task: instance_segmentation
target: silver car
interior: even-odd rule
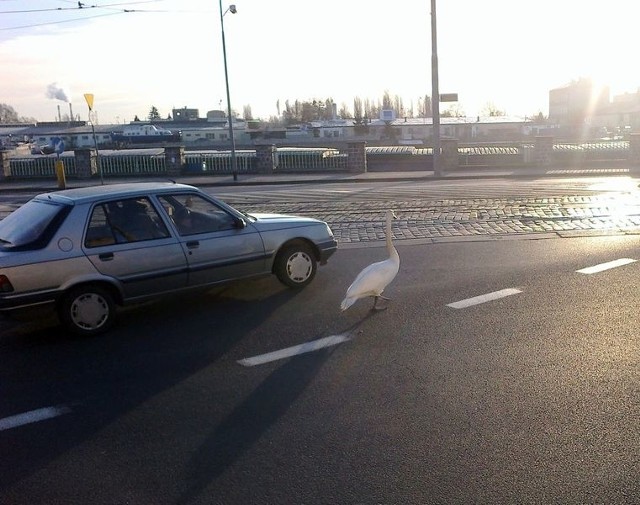
[[[307,286],[315,276],[318,264],[324,264],[337,248],[331,229],[325,222],[310,218],[272,214],[245,214],[189,185],[161,182],[104,185],[46,193],[37,196],[0,221],[0,312],[43,304],[54,304],[61,322],[75,333],[89,335],[105,331],[113,324],[116,306],[141,301],[164,294],[272,273],[285,285],[295,288]]]

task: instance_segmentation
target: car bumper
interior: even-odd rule
[[[336,252],[337,248],[337,243],[334,239],[317,244],[318,249],[319,253],[319,263],[322,265],[326,264],[328,259]]]

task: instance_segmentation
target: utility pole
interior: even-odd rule
[[[439,104],[440,100],[439,87],[437,44],[437,28],[436,9],[436,0],[431,0],[431,21],[432,55],[432,109],[433,131],[433,168],[435,176],[442,176],[440,165],[440,115]]]

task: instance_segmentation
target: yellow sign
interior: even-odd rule
[[[88,94],[84,94],[84,97],[90,110],[92,110],[93,106],[94,96],[93,94],[87,93]]]

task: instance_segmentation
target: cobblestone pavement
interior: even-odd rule
[[[384,240],[384,211],[388,208],[395,209],[398,218],[393,225],[393,235],[395,240],[418,239],[440,241],[467,238],[495,238],[542,234],[554,234],[559,237],[574,236],[578,234],[640,234],[640,195],[605,194],[589,196],[570,196],[547,198],[511,198],[440,200],[396,200],[361,202],[355,205],[351,202],[298,202],[269,204],[245,203],[238,202],[235,206],[247,212],[268,211],[312,216],[327,221],[334,232],[337,241],[343,244]]]
[[[304,215],[328,221],[338,242],[343,245],[384,240],[384,212],[389,208],[395,209],[398,218],[393,224],[393,233],[395,241],[414,240],[437,242],[470,239],[478,240],[527,237],[568,237],[580,235],[625,234],[640,234],[640,191],[585,192],[576,190],[573,194],[546,193],[554,196],[506,196],[480,197],[473,193],[467,198],[416,198],[414,194],[394,195],[391,189],[384,194],[367,193],[366,199],[357,194],[345,196],[327,192],[324,196],[316,190],[307,194],[290,190],[279,195],[236,193],[222,194],[223,200],[246,212],[274,212]],[[4,217],[21,203],[3,198],[0,202],[0,218]]]

